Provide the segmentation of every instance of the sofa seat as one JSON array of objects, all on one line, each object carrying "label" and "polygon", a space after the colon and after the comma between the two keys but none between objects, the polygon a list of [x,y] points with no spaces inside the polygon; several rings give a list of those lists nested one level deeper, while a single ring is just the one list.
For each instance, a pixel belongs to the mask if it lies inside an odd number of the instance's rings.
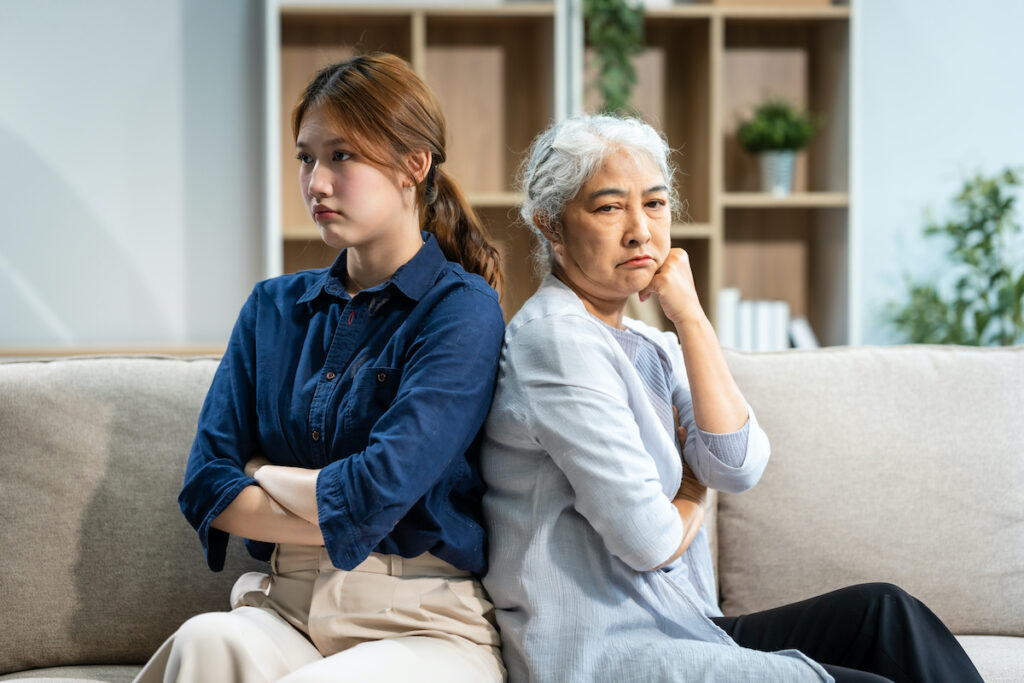
[{"label": "sofa seat", "polygon": [[72,666],[38,669],[4,675],[0,675],[0,681],[17,680],[39,683],[130,683],[141,669],[142,665],[95,665],[93,666]]},{"label": "sofa seat", "polygon": [[968,635],[962,635],[956,637],[978,669],[985,683],[1020,683],[1024,664],[1024,637]]}]

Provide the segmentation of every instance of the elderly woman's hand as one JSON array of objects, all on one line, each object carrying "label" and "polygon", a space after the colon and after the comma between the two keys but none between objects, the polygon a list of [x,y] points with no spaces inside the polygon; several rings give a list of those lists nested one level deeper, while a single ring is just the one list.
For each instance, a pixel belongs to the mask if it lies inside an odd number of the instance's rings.
[{"label": "elderly woman's hand", "polygon": [[657,293],[662,309],[671,322],[677,326],[689,320],[698,321],[705,317],[699,302],[687,252],[680,248],[672,248],[662,266],[657,270],[648,286],[639,292],[640,301],[646,301],[652,293]]}]

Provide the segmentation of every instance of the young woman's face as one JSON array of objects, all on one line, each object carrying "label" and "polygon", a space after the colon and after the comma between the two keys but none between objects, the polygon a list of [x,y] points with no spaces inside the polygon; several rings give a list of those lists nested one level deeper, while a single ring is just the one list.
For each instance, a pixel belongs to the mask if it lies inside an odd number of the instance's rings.
[{"label": "young woman's face", "polygon": [[300,161],[299,184],[305,204],[320,230],[322,238],[328,245],[340,249],[348,247],[364,247],[398,234],[408,222],[410,208],[414,209],[414,192],[402,188],[409,183],[402,174],[361,157],[338,131],[321,107],[310,109],[304,116],[296,140],[297,156]]},{"label": "young woman's face", "polygon": [[552,243],[559,275],[569,279],[571,286],[584,296],[605,301],[623,300],[646,287],[667,257],[670,247],[671,212],[665,178],[657,164],[645,154],[632,154],[619,148],[608,155],[598,170],[583,186],[577,196],[566,205],[560,235]]}]

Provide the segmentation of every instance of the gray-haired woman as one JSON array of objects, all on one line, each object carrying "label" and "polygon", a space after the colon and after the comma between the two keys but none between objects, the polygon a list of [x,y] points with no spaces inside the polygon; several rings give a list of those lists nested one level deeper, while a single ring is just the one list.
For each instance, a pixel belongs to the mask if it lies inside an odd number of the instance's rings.
[{"label": "gray-haired woman", "polygon": [[[756,484],[769,458],[768,440],[728,370],[713,330],[699,303],[686,252],[671,247],[669,234],[675,200],[667,145],[657,132],[639,120],[584,115],[555,125],[536,139],[522,173],[523,219],[539,234],[539,258],[552,271],[507,327],[494,403],[486,424],[481,468],[488,487],[483,506],[490,539],[490,570],[484,581],[496,607],[511,681],[784,681],[981,680],[950,632],[925,606],[893,585],[865,584],[761,613],[725,619],[718,608],[708,543],[702,526],[704,486],[736,493]],[[654,293],[677,333],[664,333],[622,316],[627,297],[638,292],[642,300]]]}]

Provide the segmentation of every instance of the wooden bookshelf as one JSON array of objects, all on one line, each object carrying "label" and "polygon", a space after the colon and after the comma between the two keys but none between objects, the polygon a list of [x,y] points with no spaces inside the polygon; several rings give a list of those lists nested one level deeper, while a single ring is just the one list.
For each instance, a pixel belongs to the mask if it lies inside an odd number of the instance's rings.
[{"label": "wooden bookshelf", "polygon": [[[744,298],[783,298],[795,315],[806,315],[823,344],[848,342],[847,266],[849,213],[849,36],[851,9],[845,4],[794,6],[763,4],[753,6],[699,2],[649,9],[645,22],[646,47],[636,61],[639,79],[633,102],[639,113],[667,135],[679,173],[677,183],[684,211],[672,229],[673,242],[689,251],[700,298],[714,320],[717,291],[726,286],[739,287]],[[532,262],[533,237],[518,222],[513,176],[530,142],[554,117],[556,56],[555,20],[569,6],[562,2],[461,5],[382,6],[321,2],[304,5],[286,0],[268,2],[268,118],[275,152],[270,159],[272,193],[268,200],[268,275],[331,263],[337,252],[323,245],[299,198],[289,117],[300,88],[316,68],[363,50],[384,49],[405,57],[436,91],[449,122],[449,167],[504,253],[507,287],[503,305],[510,316],[533,291],[537,283]],[[811,146],[798,156],[794,192],[783,199],[759,192],[757,163],[736,144],[735,129],[752,106],[768,96],[783,97],[823,118],[824,124]],[[590,111],[598,104],[590,93],[583,106]]]}]

